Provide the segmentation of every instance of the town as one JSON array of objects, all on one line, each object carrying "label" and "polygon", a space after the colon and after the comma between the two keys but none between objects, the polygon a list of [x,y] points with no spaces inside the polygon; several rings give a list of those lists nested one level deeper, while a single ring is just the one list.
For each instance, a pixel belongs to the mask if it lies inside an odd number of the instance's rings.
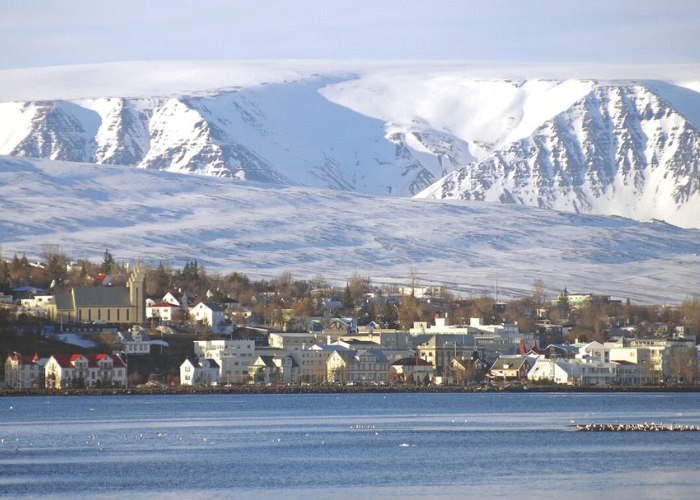
[{"label": "town", "polygon": [[549,298],[545,284],[535,278],[530,296],[507,301],[492,297],[457,297],[444,287],[422,286],[416,270],[410,269],[404,286],[374,285],[370,278],[354,273],[343,288],[330,286],[321,274],[305,282],[286,272],[269,281],[255,281],[240,273],[210,273],[194,259],[173,271],[165,262],[150,270],[145,264],[119,264],[106,249],[102,264],[70,260],[54,245],[46,245],[43,263],[31,263],[25,256],[0,263],[0,354],[4,362],[4,387],[8,389],[49,389],[154,386],[286,386],[290,385],[471,386],[510,384],[621,387],[692,385],[698,380],[698,330],[700,326],[700,299],[693,297],[676,306],[640,305],[593,293],[571,293],[565,288]]}]

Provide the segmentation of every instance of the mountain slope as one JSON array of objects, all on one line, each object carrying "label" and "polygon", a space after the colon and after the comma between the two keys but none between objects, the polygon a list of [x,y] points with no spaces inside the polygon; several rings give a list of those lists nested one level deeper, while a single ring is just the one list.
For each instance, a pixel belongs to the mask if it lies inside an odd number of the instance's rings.
[{"label": "mountain slope", "polygon": [[423,192],[417,197],[446,199],[457,198],[517,203],[566,211],[612,214],[641,219],[657,218],[686,227],[700,227],[700,129],[648,88],[639,84],[613,85],[598,84],[590,93],[566,110],[546,122],[531,135],[499,149],[484,159],[456,170]]},{"label": "mountain slope", "polygon": [[241,271],[255,277],[272,278],[287,270],[300,280],[321,273],[330,281],[342,286],[354,271],[371,277],[374,283],[406,284],[411,268],[415,268],[421,284],[446,285],[462,294],[492,294],[497,280],[500,296],[515,297],[530,294],[533,279],[543,279],[552,297],[566,286],[572,292],[592,292],[647,302],[680,301],[700,289],[700,232],[660,223],[642,223],[623,218],[560,213],[521,205],[379,197],[349,192],[275,186],[223,178],[187,175],[126,167],[0,157],[0,239],[4,259],[16,252],[37,260],[45,244],[59,244],[69,256],[100,261],[106,247],[118,260],[143,260],[155,265],[163,259],[178,267],[194,257],[211,272]]},{"label": "mountain slope", "polygon": [[[428,136],[430,153],[408,147],[407,141],[420,144],[420,139],[413,136],[406,139],[402,133],[386,134],[382,123],[328,101],[317,91],[329,81],[315,78],[300,83],[276,84],[199,96],[141,99],[110,98],[70,101],[48,101],[24,103],[18,116],[16,103],[0,103],[0,117],[18,123],[11,136],[2,138],[0,153],[16,156],[137,166],[149,169],[227,177],[288,185],[304,185],[335,189],[404,196],[416,194],[447,172],[436,156],[445,154],[455,164],[461,164],[460,151],[452,139],[444,139],[439,133]],[[17,129],[24,130],[26,135],[18,134]]]}]

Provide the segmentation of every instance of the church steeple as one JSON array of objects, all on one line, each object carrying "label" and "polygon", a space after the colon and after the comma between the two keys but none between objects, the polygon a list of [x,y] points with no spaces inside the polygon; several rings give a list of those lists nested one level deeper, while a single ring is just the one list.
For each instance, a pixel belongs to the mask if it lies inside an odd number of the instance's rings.
[{"label": "church steeple", "polygon": [[134,322],[142,323],[146,322],[145,305],[146,275],[147,267],[143,262],[139,262],[130,277],[127,283],[127,287],[129,288],[130,300],[131,305],[136,308]]}]

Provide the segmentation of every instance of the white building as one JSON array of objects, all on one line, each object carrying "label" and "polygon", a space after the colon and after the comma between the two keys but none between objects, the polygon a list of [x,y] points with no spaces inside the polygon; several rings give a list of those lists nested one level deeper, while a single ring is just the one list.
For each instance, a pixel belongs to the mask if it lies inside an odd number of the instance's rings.
[{"label": "white building", "polygon": [[536,381],[549,381],[557,384],[572,385],[576,384],[581,378],[581,364],[579,360],[561,359],[562,358],[548,359],[543,356],[539,356],[528,373],[527,380]]},{"label": "white building", "polygon": [[163,298],[163,302],[166,302],[181,308],[186,311],[194,301],[194,297],[195,296],[180,292],[168,292]]},{"label": "white building", "polygon": [[186,359],[180,367],[180,385],[186,385],[199,386],[218,385],[219,379],[220,366],[212,359]]},{"label": "white building", "polygon": [[42,370],[41,361],[37,355],[31,356],[22,356],[16,352],[8,356],[5,363],[5,384],[7,388],[12,388],[16,389],[40,387],[43,373]]},{"label": "white building", "polygon": [[248,383],[249,379],[248,367],[255,361],[255,342],[251,340],[220,340],[204,340],[194,341],[194,352],[198,359],[212,359],[216,361],[219,366],[219,379],[222,384],[235,384]]},{"label": "white building", "polygon": [[217,304],[212,302],[204,301],[189,309],[190,318],[194,321],[200,321],[212,327],[216,327],[224,323],[225,323],[225,309]]},{"label": "white building", "polygon": [[143,330],[137,330],[133,332],[117,332],[117,341],[121,346],[121,350],[127,354],[145,355],[150,354],[151,344],[151,339]]},{"label": "white building", "polygon": [[270,347],[282,349],[293,350],[309,349],[313,345],[321,343],[323,339],[319,339],[317,334],[312,333],[272,332],[269,335],[268,340]]},{"label": "white building", "polygon": [[327,376],[326,362],[333,351],[329,350],[306,348],[308,349],[293,349],[288,351],[290,356],[295,360],[297,367],[298,381],[304,383],[319,383],[325,381]]},{"label": "white building", "polygon": [[146,319],[157,319],[163,322],[168,323],[175,320],[177,313],[181,311],[180,307],[167,302],[159,302],[146,306]]},{"label": "white building", "polygon": [[291,355],[263,355],[258,357],[249,367],[249,373],[255,383],[259,384],[266,383],[285,383],[296,382],[296,363]]},{"label": "white building", "polygon": [[127,381],[127,368],[118,356],[112,356],[105,354],[89,355],[76,354],[72,355],[54,355],[50,357],[44,368],[45,386],[49,388],[63,388],[78,387],[82,385],[86,387],[107,386],[113,385],[119,387],[125,386]]}]

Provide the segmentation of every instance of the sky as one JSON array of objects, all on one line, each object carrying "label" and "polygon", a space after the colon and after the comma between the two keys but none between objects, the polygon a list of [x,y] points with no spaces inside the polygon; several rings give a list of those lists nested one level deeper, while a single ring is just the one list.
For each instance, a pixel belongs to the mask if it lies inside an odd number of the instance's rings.
[{"label": "sky", "polygon": [[126,0],[3,0],[0,4],[0,69],[130,61],[177,60],[306,59],[375,60],[462,60],[469,61],[643,64],[700,63],[700,3],[696,0],[573,0]]}]

